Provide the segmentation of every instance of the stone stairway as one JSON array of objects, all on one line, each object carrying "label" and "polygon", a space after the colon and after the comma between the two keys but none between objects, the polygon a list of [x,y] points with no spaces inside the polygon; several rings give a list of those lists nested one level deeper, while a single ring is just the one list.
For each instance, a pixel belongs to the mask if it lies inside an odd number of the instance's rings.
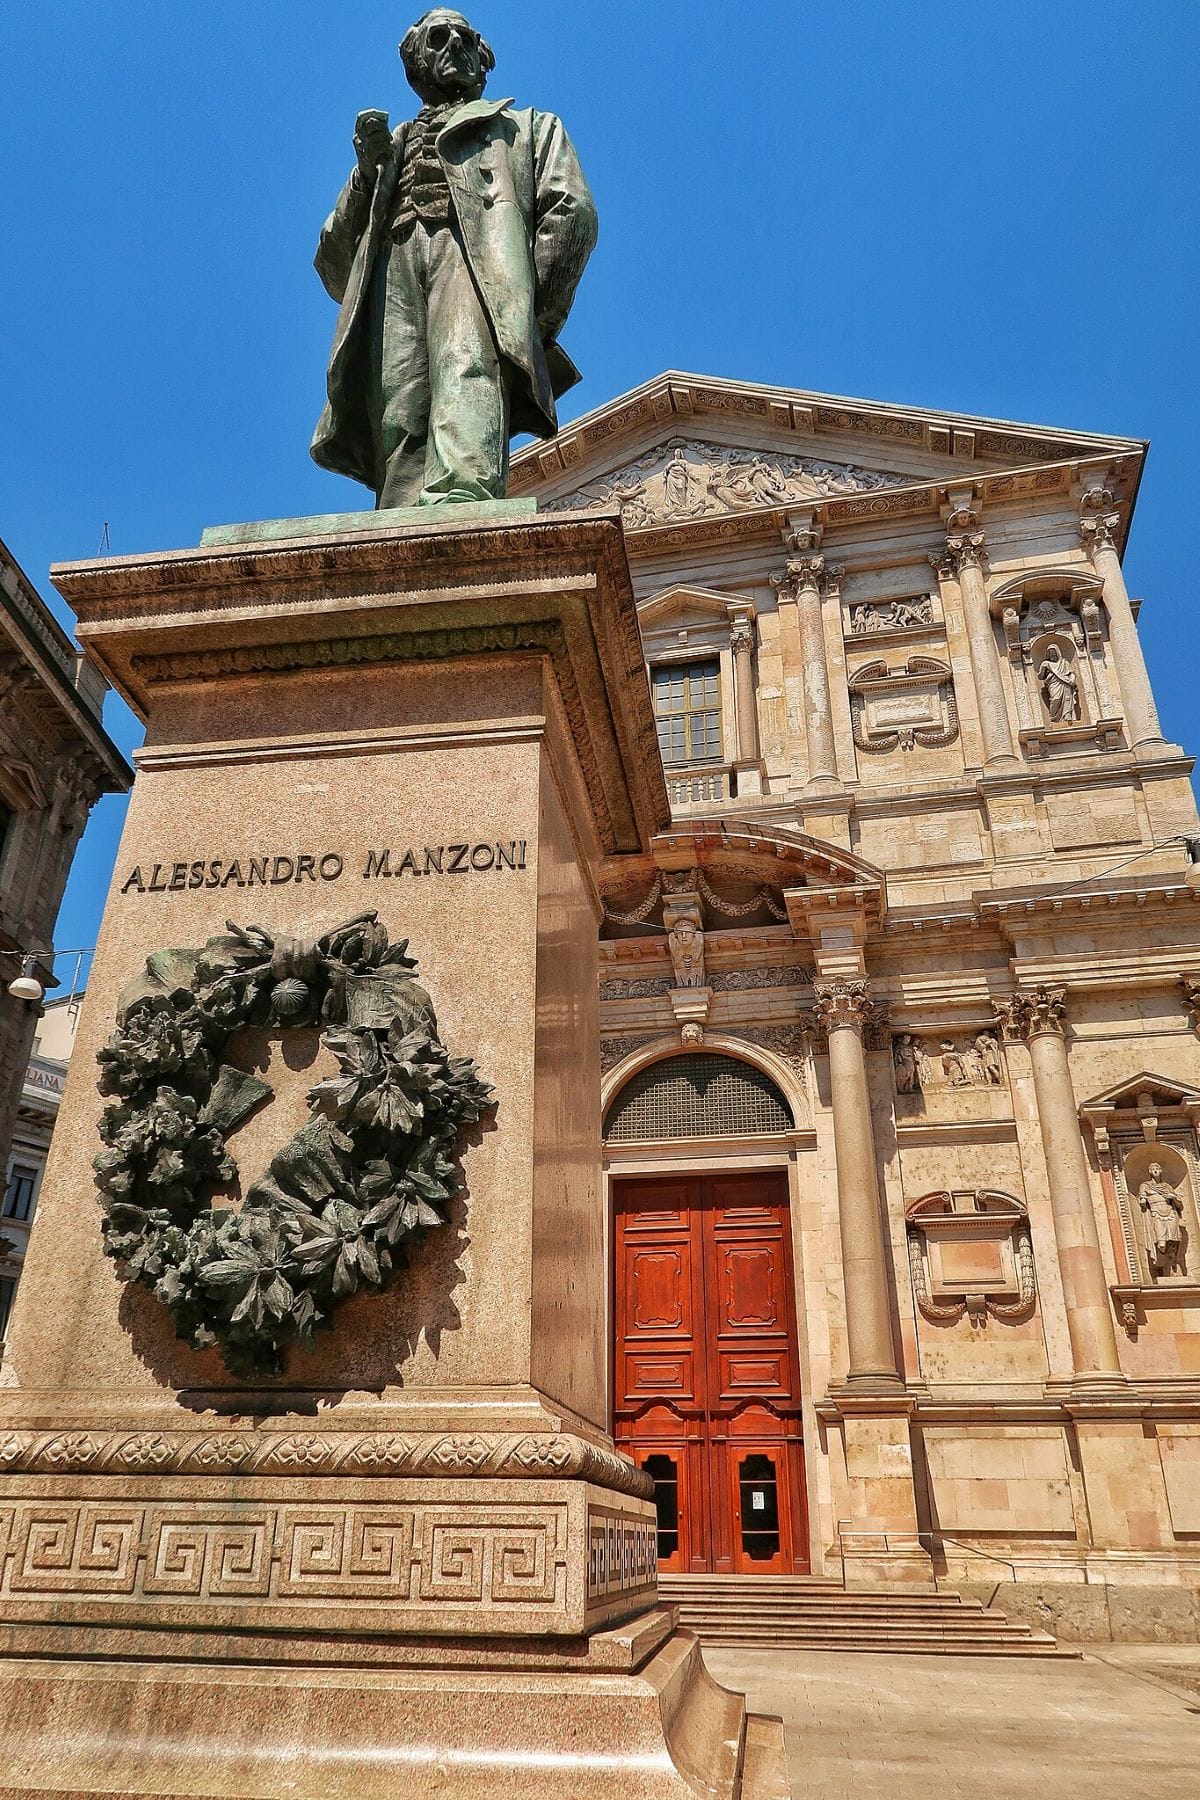
[{"label": "stone stairway", "polygon": [[855,1591],[819,1578],[660,1575],[660,1599],[678,1607],[680,1626],[695,1633],[702,1643],[756,1647],[996,1656],[1063,1656],[1053,1637],[1007,1619],[1002,1612],[952,1593],[869,1590]]}]

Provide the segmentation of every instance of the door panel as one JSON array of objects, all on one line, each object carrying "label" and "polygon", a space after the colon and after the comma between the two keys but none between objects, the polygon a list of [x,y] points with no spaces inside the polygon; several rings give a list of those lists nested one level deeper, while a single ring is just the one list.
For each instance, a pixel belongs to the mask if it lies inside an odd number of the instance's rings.
[{"label": "door panel", "polygon": [[787,1195],[783,1175],[723,1175],[623,1181],[616,1184],[614,1432],[617,1442],[654,1476],[660,1523],[659,1556],[664,1570],[780,1573],[807,1568],[802,1439]]}]

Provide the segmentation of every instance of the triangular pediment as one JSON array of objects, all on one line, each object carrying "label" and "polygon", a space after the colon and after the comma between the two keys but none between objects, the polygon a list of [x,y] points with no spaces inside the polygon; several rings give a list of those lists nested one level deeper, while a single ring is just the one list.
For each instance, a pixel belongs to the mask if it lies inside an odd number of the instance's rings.
[{"label": "triangular pediment", "polygon": [[1150,1108],[1173,1108],[1200,1104],[1200,1090],[1171,1078],[1144,1071],[1124,1080],[1083,1103],[1080,1110],[1087,1113],[1117,1110],[1138,1110],[1143,1094],[1149,1097]]},{"label": "triangular pediment", "polygon": [[912,491],[914,511],[933,488],[1027,472],[1029,483],[1052,467],[1079,463],[1093,466],[1131,501],[1146,446],[1134,440],[669,372],[566,425],[555,439],[523,449],[513,460],[510,490],[515,495],[536,495],[544,511],[618,507],[628,532],[715,528],[735,515],[788,513],[833,504],[840,511],[907,510],[903,494]]},{"label": "triangular pediment", "polygon": [[[643,631],[677,626],[684,629],[727,624],[731,616],[731,602],[728,596],[700,587],[686,584],[673,586],[640,603],[638,607],[639,623]],[[746,604],[742,601],[740,610],[747,611]]]}]

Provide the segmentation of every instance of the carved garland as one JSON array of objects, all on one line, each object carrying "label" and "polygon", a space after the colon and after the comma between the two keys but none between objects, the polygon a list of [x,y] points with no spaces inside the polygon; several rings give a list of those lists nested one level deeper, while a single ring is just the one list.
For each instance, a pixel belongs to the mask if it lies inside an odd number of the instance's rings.
[{"label": "carved garland", "polygon": [[[491,1104],[492,1091],[469,1059],[451,1059],[440,1040],[430,996],[415,980],[406,940],[392,945],[375,912],[367,912],[308,943],[233,924],[202,948],[158,951],[120,1001],[117,1032],[99,1053],[101,1093],[117,1097],[101,1118],[104,1149],[95,1159],[105,1252],[122,1263],[122,1279],[143,1284],[170,1313],[179,1336],[195,1348],[217,1347],[231,1373],[248,1376],[279,1373],[285,1348],[297,1339],[307,1347],[341,1301],[360,1288],[386,1289],[427,1230],[445,1223],[444,1207],[464,1191],[455,1159],[461,1132]],[[338,1072],[316,1083],[308,1095],[312,1116],[245,1191],[240,1209],[210,1202],[239,1175],[225,1144],[228,1134],[273,1093],[269,1083],[221,1061],[233,1034],[247,1028],[289,1029],[326,1025],[321,1044],[337,1058]]]},{"label": "carved garland", "polygon": [[[876,662],[858,670],[849,684],[853,740],[859,750],[869,753],[889,753],[899,749],[908,751],[917,746],[928,748],[945,747],[957,738],[959,731],[957,702],[950,669],[938,659],[917,656],[909,658],[903,670],[892,672],[884,662]],[[909,686],[921,687],[935,685],[942,716],[940,722],[897,724],[893,729],[871,728],[868,713],[869,699],[885,693],[903,694]]]}]

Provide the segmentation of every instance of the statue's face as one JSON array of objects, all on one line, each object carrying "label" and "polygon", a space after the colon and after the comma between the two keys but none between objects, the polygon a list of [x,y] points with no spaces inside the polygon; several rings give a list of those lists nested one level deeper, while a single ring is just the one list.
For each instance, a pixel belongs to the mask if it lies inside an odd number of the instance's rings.
[{"label": "statue's face", "polygon": [[1156,1162],[1149,1164],[1148,1173],[1151,1179],[1158,1181],[1162,1179],[1162,1166]]},{"label": "statue's face", "polygon": [[448,10],[438,10],[426,16],[421,27],[423,38],[419,55],[419,70],[414,72],[413,84],[423,99],[461,99],[477,97],[483,90],[486,78],[478,35],[462,14]]}]

